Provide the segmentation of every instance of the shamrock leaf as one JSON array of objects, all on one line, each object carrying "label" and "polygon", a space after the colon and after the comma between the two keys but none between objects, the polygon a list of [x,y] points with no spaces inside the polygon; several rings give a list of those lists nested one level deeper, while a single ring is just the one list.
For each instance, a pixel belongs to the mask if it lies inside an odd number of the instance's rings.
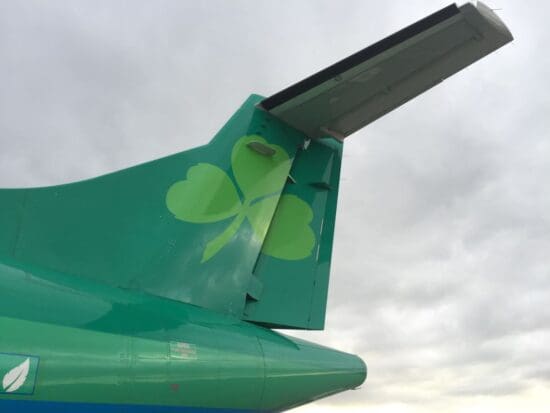
[{"label": "shamrock leaf", "polygon": [[[249,135],[239,139],[232,150],[231,159],[232,169],[238,184],[246,199],[251,201],[257,198],[272,194],[281,191],[285,183],[290,167],[290,160],[286,151],[281,147],[277,145],[271,145],[263,138],[257,135]],[[258,142],[275,151],[272,156],[267,156],[259,153],[247,146],[252,142]]]},{"label": "shamrock leaf", "polygon": [[274,211],[279,200],[279,196],[270,196],[259,201],[250,206],[247,213],[247,217],[254,231],[255,236],[258,240],[263,241],[270,226]]},{"label": "shamrock leaf", "polygon": [[192,167],[188,171],[186,180],[177,182],[170,187],[166,197],[166,203],[169,210],[180,220],[195,223],[209,223],[223,220],[238,214],[242,206],[236,189],[231,179],[222,169],[210,164],[201,163]]},{"label": "shamrock leaf", "polygon": [[[294,195],[290,195],[286,194],[281,197],[263,245],[262,252],[273,257],[286,260],[299,260],[310,256],[314,248],[316,239],[312,229],[309,225],[313,218],[313,212],[310,206],[298,197]],[[255,218],[251,219],[251,215],[249,216],[250,221],[254,228],[258,223]],[[257,215],[261,218],[261,213]]]}]

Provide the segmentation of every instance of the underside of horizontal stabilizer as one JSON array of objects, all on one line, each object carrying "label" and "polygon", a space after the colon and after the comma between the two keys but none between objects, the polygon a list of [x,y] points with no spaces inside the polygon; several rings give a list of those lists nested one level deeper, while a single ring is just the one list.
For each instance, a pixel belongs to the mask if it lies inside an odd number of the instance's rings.
[{"label": "underside of horizontal stabilizer", "polygon": [[313,139],[329,135],[342,139],[424,92],[450,76],[499,48],[514,38],[496,13],[479,1],[476,5],[468,3],[460,7],[451,5],[311,76],[262,101],[261,107]]}]

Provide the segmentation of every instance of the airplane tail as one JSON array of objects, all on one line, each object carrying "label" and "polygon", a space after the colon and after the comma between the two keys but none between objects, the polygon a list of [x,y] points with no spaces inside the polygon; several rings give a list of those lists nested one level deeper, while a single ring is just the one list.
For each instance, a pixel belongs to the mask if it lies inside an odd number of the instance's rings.
[{"label": "airplane tail", "polygon": [[450,6],[267,99],[253,94],[208,145],[90,180],[55,187],[0,190],[0,255],[122,288],[141,291],[230,314],[265,326],[304,329],[322,329],[324,324],[343,144],[345,137],[513,39],[504,25],[483,3],[478,5]]},{"label": "airplane tail", "polygon": [[[322,318],[310,320],[309,312],[301,308],[312,302],[324,306],[337,193],[342,144],[332,139],[310,141],[302,134],[257,107],[263,97],[252,95],[208,145],[94,179],[55,187],[0,190],[1,214],[0,255],[122,288],[136,290],[193,304],[256,321],[297,327],[322,326]],[[283,297],[288,303],[288,312],[277,310],[284,318],[262,318],[267,310],[277,309]],[[291,302],[295,302],[298,313],[293,313]],[[268,306],[253,306],[260,301]]]}]

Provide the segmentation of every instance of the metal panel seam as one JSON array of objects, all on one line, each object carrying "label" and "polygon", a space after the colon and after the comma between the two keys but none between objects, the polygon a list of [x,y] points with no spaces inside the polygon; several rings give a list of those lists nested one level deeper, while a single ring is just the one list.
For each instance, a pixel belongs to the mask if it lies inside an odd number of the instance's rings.
[{"label": "metal panel seam", "polygon": [[266,385],[266,377],[267,369],[265,357],[265,353],[260,339],[257,335],[256,337],[258,343],[263,366],[263,380],[261,393],[259,403],[260,408],[263,409],[265,408],[264,404],[264,400]]}]

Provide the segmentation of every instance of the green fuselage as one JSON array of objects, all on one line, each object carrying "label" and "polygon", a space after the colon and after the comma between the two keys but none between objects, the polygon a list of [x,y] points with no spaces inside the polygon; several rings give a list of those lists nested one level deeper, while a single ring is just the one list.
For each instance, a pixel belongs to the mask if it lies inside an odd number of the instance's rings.
[{"label": "green fuselage", "polygon": [[[67,405],[67,411],[131,411],[139,406],[172,406],[184,409],[167,411],[201,411],[205,409],[233,409],[237,411],[280,411],[331,394],[360,385],[366,377],[366,366],[357,357],[284,336],[264,328],[191,305],[136,292],[126,291],[70,276],[4,261],[0,265],[0,376],[19,365],[18,360],[31,360],[25,386],[11,392],[5,390],[0,395],[0,406],[16,407],[23,411],[53,411]],[[124,405],[124,410],[108,410]],[[85,404],[91,410],[81,410]]]}]

